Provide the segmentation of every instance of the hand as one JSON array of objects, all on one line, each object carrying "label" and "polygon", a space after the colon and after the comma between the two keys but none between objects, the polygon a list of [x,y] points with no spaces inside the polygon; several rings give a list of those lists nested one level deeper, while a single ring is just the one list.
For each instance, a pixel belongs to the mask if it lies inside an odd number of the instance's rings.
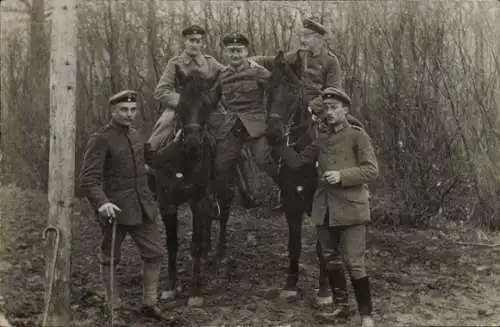
[{"label": "hand", "polygon": [[114,204],[110,202],[107,202],[102,205],[98,210],[99,214],[106,219],[109,223],[113,223],[116,218],[116,217],[121,210],[119,207]]},{"label": "hand", "polygon": [[248,59],[248,63],[249,63],[251,68],[254,68],[259,66],[254,60],[250,59]]},{"label": "hand", "polygon": [[329,170],[331,171],[326,171],[323,175],[323,179],[327,181],[330,184],[336,184],[340,182],[340,173],[339,171]]}]

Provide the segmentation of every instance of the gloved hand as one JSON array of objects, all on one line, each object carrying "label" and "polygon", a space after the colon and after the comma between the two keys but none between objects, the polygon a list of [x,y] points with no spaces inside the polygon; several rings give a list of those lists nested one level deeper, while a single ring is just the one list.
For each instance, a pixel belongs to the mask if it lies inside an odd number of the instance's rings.
[{"label": "gloved hand", "polygon": [[108,202],[101,205],[101,206],[98,210],[101,224],[105,225],[110,224],[111,224],[116,220],[117,216],[121,210],[119,207],[114,204],[110,202]]}]

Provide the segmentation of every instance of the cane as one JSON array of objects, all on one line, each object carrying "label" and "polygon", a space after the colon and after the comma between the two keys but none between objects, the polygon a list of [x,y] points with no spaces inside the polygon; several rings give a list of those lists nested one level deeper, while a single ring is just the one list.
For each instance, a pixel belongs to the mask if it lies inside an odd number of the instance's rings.
[{"label": "cane", "polygon": [[116,218],[113,218],[112,228],[112,232],[110,256],[110,262],[111,260],[110,267],[110,302],[110,307],[111,327],[115,326],[114,325],[114,309],[115,293],[114,295],[115,287],[115,268],[114,261],[115,249],[116,231],[116,227],[117,223]]}]

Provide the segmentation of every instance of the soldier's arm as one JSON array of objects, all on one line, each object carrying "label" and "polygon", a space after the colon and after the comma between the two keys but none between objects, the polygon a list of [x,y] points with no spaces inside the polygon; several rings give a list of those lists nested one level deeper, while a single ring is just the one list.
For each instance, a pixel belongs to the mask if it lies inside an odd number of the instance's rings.
[{"label": "soldier's arm", "polygon": [[303,165],[312,163],[317,160],[318,148],[315,140],[304,147],[302,151],[298,152],[292,147],[281,146],[276,148],[277,151],[282,158],[285,164],[289,167],[293,169],[299,168]]},{"label": "soldier's arm", "polygon": [[262,66],[258,67],[257,68],[257,77],[256,75],[259,85],[260,85],[265,89],[271,76],[271,74],[269,70]]},{"label": "soldier's arm", "polygon": [[273,67],[274,60],[274,56],[255,56],[247,58],[249,59],[251,63],[252,61],[262,66],[268,70],[269,71],[271,71]]},{"label": "soldier's arm", "polygon": [[108,142],[98,134],[94,134],[90,138],[88,142],[81,169],[79,178],[80,182],[80,186],[84,196],[88,199],[91,205],[97,210],[105,203],[110,202],[102,187],[102,183],[104,168],[104,164],[108,148]]},{"label": "soldier's arm", "polygon": [[360,133],[358,133],[356,150],[357,162],[357,166],[340,170],[340,182],[342,186],[347,187],[365,184],[373,181],[377,178],[379,173],[377,160],[374,149],[371,143],[370,138],[364,130],[360,130]]},{"label": "soldier's arm", "polygon": [[162,103],[174,108],[178,105],[180,95],[175,91],[175,64],[173,60],[169,60],[165,69],[162,75],[154,92],[154,98]]},{"label": "soldier's arm", "polygon": [[326,66],[326,70],[325,83],[324,87],[326,88],[331,87],[338,88],[342,89],[342,78],[343,80],[342,72],[338,58],[334,54],[330,53],[328,57],[328,62]]}]

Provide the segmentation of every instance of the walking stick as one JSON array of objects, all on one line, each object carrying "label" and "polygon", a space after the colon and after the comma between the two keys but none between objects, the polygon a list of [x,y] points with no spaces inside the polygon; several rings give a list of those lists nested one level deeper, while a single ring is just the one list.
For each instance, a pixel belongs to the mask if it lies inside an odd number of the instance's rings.
[{"label": "walking stick", "polygon": [[116,219],[113,219],[112,230],[112,234],[110,256],[110,296],[110,307],[111,327],[115,326],[114,325],[114,309],[115,293],[114,295],[115,287],[115,268],[114,261],[115,249],[116,231],[116,227],[117,223]]}]

